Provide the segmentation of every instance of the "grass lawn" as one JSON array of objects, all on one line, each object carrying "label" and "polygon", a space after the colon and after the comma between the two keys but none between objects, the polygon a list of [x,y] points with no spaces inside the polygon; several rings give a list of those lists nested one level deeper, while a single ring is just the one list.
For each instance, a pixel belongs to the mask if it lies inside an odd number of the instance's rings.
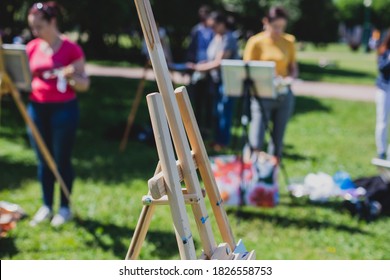
[{"label": "grass lawn", "polygon": [[[346,44],[330,44],[328,47],[319,49],[315,48],[311,45],[307,45],[305,49],[298,52],[298,57],[300,72],[300,78],[304,80],[342,83],[373,85],[377,76],[376,57],[375,52],[365,53],[361,50],[353,53]],[[320,61],[330,62],[328,67],[319,67]]]},{"label": "grass lawn", "polygon": [[[123,259],[125,255],[141,210],[141,197],[147,193],[147,181],[153,174],[157,160],[156,149],[152,146],[131,139],[126,152],[118,153],[119,142],[138,81],[115,78],[93,78],[90,93],[80,96],[81,119],[74,159],[78,177],[75,183],[73,199],[77,218],[60,229],[52,229],[48,223],[32,228],[28,225],[28,219],[20,221],[15,229],[5,238],[0,239],[0,259]],[[390,220],[387,216],[369,224],[358,221],[340,209],[338,201],[331,201],[325,204],[314,204],[305,200],[292,202],[285,189],[283,178],[279,178],[282,184],[280,205],[273,209],[245,208],[238,219],[235,208],[227,208],[229,218],[235,237],[244,239],[247,248],[256,249],[257,259],[390,259]],[[295,114],[288,128],[286,139],[286,167],[291,178],[300,178],[311,172],[321,171],[332,174],[338,170],[346,170],[353,178],[376,174],[375,168],[369,163],[375,153],[374,136],[374,104],[368,103],[297,97]],[[36,167],[35,157],[26,140],[24,124],[12,101],[7,97],[2,103],[2,111],[0,131],[0,199],[19,204],[32,216],[41,204],[39,183],[35,180]],[[168,207],[160,206],[155,213],[147,239],[141,252],[140,259],[178,259],[179,256]],[[148,125],[149,119],[145,99],[135,122]],[[192,225],[197,249],[200,255],[201,245],[193,221]],[[155,83],[149,83],[146,92],[155,91]]]},{"label": "grass lawn", "polygon": [[[312,81],[319,81],[335,83],[351,84],[374,85],[377,75],[376,56],[375,52],[365,53],[362,49],[356,52],[352,52],[346,44],[330,44],[324,48],[316,48],[311,44],[306,44],[304,50],[299,50],[297,54],[299,66],[299,78],[303,80]],[[93,60],[88,62],[90,63],[105,66],[134,67],[144,67],[140,64],[127,61],[97,60]],[[324,68],[320,66],[321,62],[330,64]]]}]

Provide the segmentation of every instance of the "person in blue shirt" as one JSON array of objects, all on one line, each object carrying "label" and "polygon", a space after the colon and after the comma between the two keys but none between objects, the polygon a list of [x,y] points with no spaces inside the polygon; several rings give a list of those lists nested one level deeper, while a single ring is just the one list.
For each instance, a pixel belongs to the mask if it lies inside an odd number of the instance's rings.
[{"label": "person in blue shirt", "polygon": [[[210,98],[209,81],[209,76],[207,72],[193,71],[191,78],[191,83],[189,88],[189,92],[194,105],[194,112],[204,138],[211,134],[211,129],[210,120],[212,117],[212,103]],[[208,61],[207,52],[208,47],[214,36],[213,29],[208,25],[208,20],[211,10],[209,6],[204,5],[199,8],[199,16],[200,22],[192,28],[190,36],[190,43],[187,52],[187,61],[195,64]]]},{"label": "person in blue shirt", "polygon": [[187,52],[187,61],[191,62],[196,63],[207,61],[207,50],[208,46],[212,39],[214,35],[212,28],[207,24],[207,20],[209,17],[211,11],[209,6],[204,5],[200,7],[198,12],[199,16],[200,22],[193,27],[191,31],[190,38],[190,43]]},{"label": "person in blue shirt", "polygon": [[[213,147],[216,151],[220,150],[228,145],[230,140],[230,132],[232,121],[233,100],[224,94],[223,89],[220,66],[223,59],[239,59],[238,48],[238,44],[237,40],[229,28],[229,23],[227,17],[223,13],[217,12],[213,12],[209,17],[210,24],[213,28],[215,34],[207,49],[207,61],[188,65],[189,68],[200,72],[207,73],[210,77],[210,81],[209,85],[210,89],[210,95],[208,98],[213,100],[213,106],[212,110],[214,117],[214,143]],[[209,123],[211,123],[209,118]]]},{"label": "person in blue shirt", "polygon": [[[377,88],[376,95],[376,128],[375,133],[377,153],[379,158],[384,159],[389,159],[390,155],[390,150],[386,147],[388,146],[387,142],[388,122],[390,110],[390,32],[389,32],[378,49],[378,77],[376,83]],[[387,148],[387,156],[386,154],[386,150]]]}]

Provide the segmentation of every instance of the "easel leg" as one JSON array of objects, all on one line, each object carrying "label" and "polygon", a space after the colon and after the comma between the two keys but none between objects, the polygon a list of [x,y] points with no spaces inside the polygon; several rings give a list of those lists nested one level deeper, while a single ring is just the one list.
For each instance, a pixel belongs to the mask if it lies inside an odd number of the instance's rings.
[{"label": "easel leg", "polygon": [[167,185],[167,193],[174,225],[180,239],[179,248],[181,259],[196,259],[196,253],[188,217],[182,192],[180,180],[176,164],[172,142],[164,109],[162,96],[158,93],[157,93],[147,95],[147,100],[154,133],[155,136],[157,149],[162,171],[164,174]]},{"label": "easel leg", "polygon": [[[138,258],[140,251],[150,225],[151,219],[153,215],[155,207],[154,205],[145,205],[142,209],[137,225],[135,230],[125,259],[128,260],[134,260]],[[160,161],[157,166],[154,174],[161,172],[161,166]]]},{"label": "easel leg", "polygon": [[138,110],[142,97],[145,86],[147,72],[149,63],[147,63],[144,68],[142,77],[138,85],[135,98],[133,102],[131,110],[129,114],[126,127],[120,145],[120,151],[124,151],[127,145],[128,140],[130,132],[134,122],[136,114]]},{"label": "easel leg", "polygon": [[128,260],[134,260],[138,258],[141,248],[146,236],[147,231],[148,231],[155,207],[154,205],[145,205],[147,206],[143,206],[141,214],[139,218],[138,223],[136,228],[130,245],[125,259]]},{"label": "easel leg", "polygon": [[[181,259],[196,259],[196,254],[193,240],[188,218],[185,207],[184,198],[182,193],[178,171],[176,165],[176,161],[174,157],[174,152],[167,122],[163,106],[161,94],[155,93],[147,96],[147,100],[155,136],[160,141],[156,141],[158,153],[160,160],[159,166],[157,168],[155,174],[160,172],[160,168],[164,172],[168,187],[167,192],[171,209],[171,213],[174,224]],[[149,227],[154,208],[153,205],[144,206],[131,243],[127,254],[126,259],[136,259],[138,256],[147,231]]]},{"label": "easel leg", "polygon": [[196,159],[200,173],[216,219],[220,231],[224,242],[228,243],[233,251],[236,246],[231,228],[225,211],[223,208],[223,203],[214,177],[203,141],[201,135],[199,128],[197,124],[187,91],[185,87],[181,87],[175,90],[176,97],[187,135]]}]

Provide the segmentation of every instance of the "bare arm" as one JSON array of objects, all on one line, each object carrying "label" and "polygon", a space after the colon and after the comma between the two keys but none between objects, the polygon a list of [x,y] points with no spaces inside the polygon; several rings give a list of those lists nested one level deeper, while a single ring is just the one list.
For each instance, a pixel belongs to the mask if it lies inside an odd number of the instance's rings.
[{"label": "bare arm", "polygon": [[220,67],[222,59],[226,59],[230,57],[231,55],[231,51],[222,51],[217,54],[216,58],[212,61],[201,63],[199,63],[194,66],[194,70],[199,71],[209,71],[217,68]]},{"label": "bare arm", "polygon": [[297,79],[299,74],[299,71],[297,62],[294,62],[289,65],[289,77],[291,77],[293,79]]},{"label": "bare arm", "polygon": [[64,75],[70,85],[75,90],[79,92],[84,92],[88,90],[90,85],[90,80],[85,71],[85,60],[84,58],[80,58],[70,65],[64,68]]}]

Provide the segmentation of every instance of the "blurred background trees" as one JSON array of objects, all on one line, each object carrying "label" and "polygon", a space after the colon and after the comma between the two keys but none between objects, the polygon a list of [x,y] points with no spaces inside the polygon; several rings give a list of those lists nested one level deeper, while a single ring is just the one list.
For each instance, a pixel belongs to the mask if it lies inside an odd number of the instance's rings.
[{"label": "blurred background trees", "polygon": [[[299,41],[311,42],[319,46],[332,42],[337,42],[340,38],[340,25],[347,29],[358,26],[369,31],[374,27],[381,30],[390,26],[390,0],[241,0],[151,0],[156,18],[160,26],[165,27],[169,35],[175,60],[182,60],[187,43],[187,37],[193,25],[197,23],[198,18],[197,11],[202,4],[207,4],[216,10],[225,10],[235,21],[235,27],[243,40],[262,29],[261,20],[268,8],[272,5],[282,5],[288,10],[290,17],[288,32],[294,33]],[[142,37],[134,3],[132,0],[57,0],[64,7],[64,15],[61,21],[61,29],[71,33],[74,39],[78,40],[83,46],[89,58],[108,59],[128,59],[136,62],[141,59],[139,53],[142,42]],[[29,7],[36,1],[28,0],[0,0],[0,31],[5,42],[12,42],[14,37],[21,34],[27,28],[26,17]]]}]

